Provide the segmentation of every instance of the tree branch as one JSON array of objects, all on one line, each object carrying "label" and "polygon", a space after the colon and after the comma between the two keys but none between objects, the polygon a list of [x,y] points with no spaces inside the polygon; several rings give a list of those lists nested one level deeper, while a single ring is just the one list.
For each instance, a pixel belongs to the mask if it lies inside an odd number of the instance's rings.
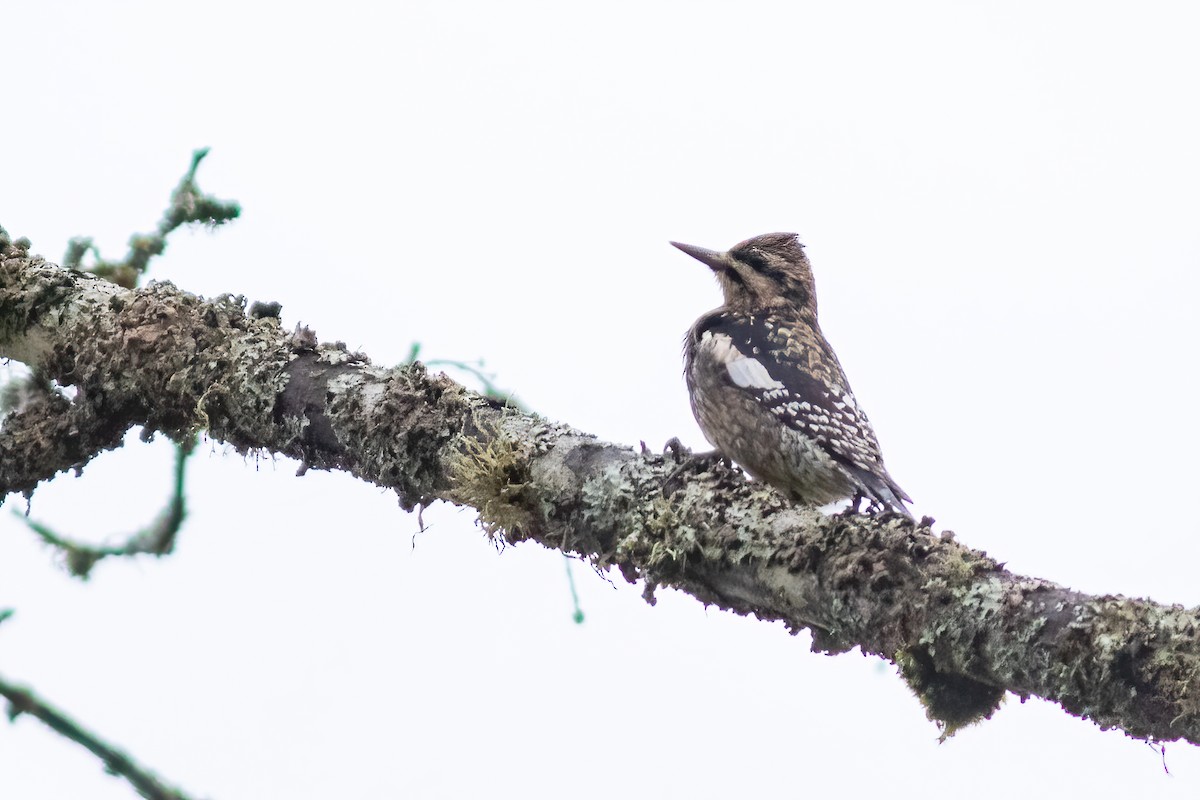
[{"label": "tree branch", "polygon": [[275,317],[248,317],[241,298],[202,299],[160,282],[134,291],[55,266],[6,240],[0,243],[0,356],[18,359],[74,392],[11,413],[0,430],[0,493],[26,492],[63,470],[78,470],[99,452],[117,446],[132,425],[181,441],[201,430],[241,451],[264,450],[298,458],[304,468],[339,469],[395,491],[407,510],[439,500],[475,506],[486,531],[509,541],[531,540],[587,558],[600,570],[615,566],[627,580],[645,579],[648,600],[658,585],[676,586],[706,603],[813,631],[815,649],[836,653],[855,647],[893,661],[946,733],[992,714],[1006,691],[1056,700],[1069,712],[1144,739],[1200,741],[1200,612],[1143,600],[1088,596],[1044,580],[1012,574],[991,558],[921,524],[900,517],[830,516],[789,504],[773,491],[722,465],[682,471],[674,456],[632,451],[480,396],[417,364],[382,369],[340,344],[320,345],[311,330],[282,331]]},{"label": "tree branch", "polygon": [[22,714],[28,714],[35,717],[56,732],[81,745],[101,759],[110,773],[123,777],[136,789],[141,796],[150,800],[188,800],[188,796],[181,791],[167,785],[159,778],[122,751],[105,742],[93,733],[85,729],[65,714],[47,703],[28,689],[11,683],[0,676],[0,695],[9,701],[8,718],[12,721]]},{"label": "tree branch", "polygon": [[44,523],[18,515],[42,541],[58,549],[62,554],[67,571],[74,576],[87,581],[93,567],[100,561],[111,556],[128,557],[144,554],[162,557],[173,553],[178,534],[186,515],[186,499],[184,490],[186,465],[196,446],[198,440],[193,437],[176,444],[172,493],[165,506],[151,523],[130,535],[120,545],[93,545],[66,537]]}]

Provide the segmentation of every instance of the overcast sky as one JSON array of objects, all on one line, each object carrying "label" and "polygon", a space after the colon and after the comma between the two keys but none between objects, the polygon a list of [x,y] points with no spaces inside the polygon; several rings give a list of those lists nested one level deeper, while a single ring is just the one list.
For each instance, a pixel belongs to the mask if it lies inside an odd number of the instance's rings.
[{"label": "overcast sky", "polygon": [[[198,177],[202,188],[244,204],[244,218],[222,231],[178,233],[150,273],[196,293],[281,301],[285,326],[301,322],[391,365],[419,341],[428,358],[479,360],[536,411],[619,443],[659,446],[673,435],[702,448],[681,378],[681,335],[720,295],[707,269],[665,244],[672,239],[720,249],[763,231],[799,231],[815,268],[823,326],[875,426],[892,474],[926,514],[1016,570],[1087,590],[1198,605],[1200,390],[1196,375],[1200,245],[1200,12],[1193,3],[712,3],[311,3],[8,2],[3,7],[0,224],[57,261],[71,235],[93,235],[107,256],[120,256],[130,233],[151,229],[196,146],[213,148]],[[822,657],[777,625],[735,617],[666,591],[652,609],[620,578],[573,566],[587,624],[575,626],[563,558],[530,544],[495,553],[465,509],[430,508],[424,534],[386,491],[279,459],[245,459],[207,441],[192,464],[187,525],[171,559],[100,564],[88,585],[71,580],[7,511],[0,522],[0,606],[17,610],[0,628],[0,674],[25,682],[195,796],[224,800],[276,797],[726,798],[736,796],[1192,797],[1200,791],[1200,752],[1185,744],[1158,751],[1034,701],[1009,701],[995,718],[944,743],[888,664],[856,654]],[[147,522],[168,493],[171,447],[132,440],[126,448],[38,491],[31,513],[72,533],[103,540]],[[0,728],[0,797],[131,799],[135,795],[87,754],[25,717]]]}]

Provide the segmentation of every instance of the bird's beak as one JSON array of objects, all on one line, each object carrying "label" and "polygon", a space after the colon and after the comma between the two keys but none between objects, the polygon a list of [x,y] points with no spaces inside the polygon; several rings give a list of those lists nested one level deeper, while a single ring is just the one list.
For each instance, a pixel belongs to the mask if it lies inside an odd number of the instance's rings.
[{"label": "bird's beak", "polygon": [[692,245],[675,242],[670,242],[671,245],[705,264],[715,271],[724,271],[728,266],[726,260],[725,253],[715,251]]}]

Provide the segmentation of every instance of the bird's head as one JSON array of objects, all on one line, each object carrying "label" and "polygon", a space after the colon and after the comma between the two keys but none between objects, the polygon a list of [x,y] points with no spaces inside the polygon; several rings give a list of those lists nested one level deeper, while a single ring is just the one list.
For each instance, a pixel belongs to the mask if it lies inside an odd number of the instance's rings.
[{"label": "bird's head", "polygon": [[692,245],[670,242],[677,248],[710,267],[718,278],[727,306],[734,310],[756,312],[785,308],[816,313],[816,301],[811,266],[795,233],[769,233],[747,239],[725,252],[714,251]]}]

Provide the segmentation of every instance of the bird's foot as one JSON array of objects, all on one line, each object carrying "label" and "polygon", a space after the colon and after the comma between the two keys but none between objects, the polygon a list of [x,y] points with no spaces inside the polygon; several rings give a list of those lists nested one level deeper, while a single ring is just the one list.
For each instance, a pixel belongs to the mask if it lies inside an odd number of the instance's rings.
[{"label": "bird's foot", "polygon": [[732,466],[731,462],[719,451],[715,450],[699,453],[693,453],[680,442],[678,438],[673,438],[666,443],[664,454],[670,452],[678,465],[664,481],[662,491],[664,496],[668,498],[682,488],[685,478],[689,473],[694,474],[704,472],[721,463]]},{"label": "bird's foot", "polygon": [[[904,507],[895,508],[873,497],[869,497],[861,492],[857,492],[850,501],[849,505],[839,514],[840,516],[861,515],[877,518],[884,522],[893,516],[913,520],[913,515]],[[863,500],[867,500],[866,506],[859,509]]]},{"label": "bird's foot", "polygon": [[[856,493],[851,499],[847,507],[839,513],[839,516],[846,516],[857,515],[864,512],[860,512],[860,504],[866,498],[861,491]],[[868,505],[867,511],[870,512],[873,506]]]},{"label": "bird's foot", "polygon": [[669,452],[677,463],[682,463],[685,458],[691,455],[691,450],[684,445],[678,437],[673,437],[665,443],[663,453],[665,456]]}]

